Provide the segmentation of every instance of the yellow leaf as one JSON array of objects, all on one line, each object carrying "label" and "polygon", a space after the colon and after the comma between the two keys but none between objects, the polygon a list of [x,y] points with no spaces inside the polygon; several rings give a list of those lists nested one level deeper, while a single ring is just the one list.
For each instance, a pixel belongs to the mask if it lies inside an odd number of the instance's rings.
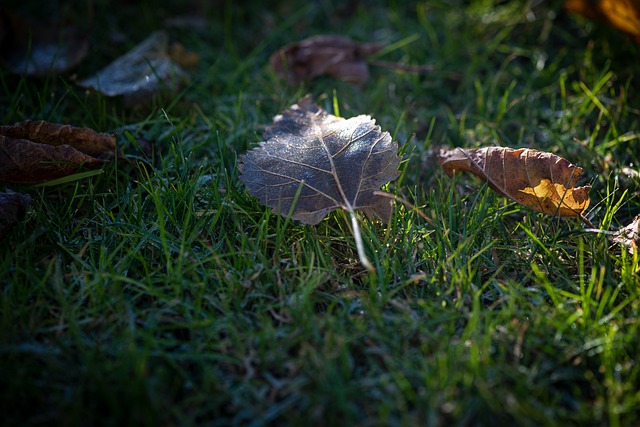
[{"label": "yellow leaf", "polygon": [[[583,187],[573,188],[565,188],[564,184],[552,183],[549,179],[544,179],[535,187],[527,187],[519,192],[528,196],[518,201],[524,205],[528,206],[535,210],[551,214],[556,213],[560,216],[576,217],[588,207],[590,200],[588,196],[588,188]],[[514,198],[519,199],[517,195]]]},{"label": "yellow leaf", "polygon": [[565,8],[570,11],[580,14],[590,19],[606,21],[611,25],[635,37],[636,41],[640,43],[640,1],[636,0],[567,0],[565,4]]}]

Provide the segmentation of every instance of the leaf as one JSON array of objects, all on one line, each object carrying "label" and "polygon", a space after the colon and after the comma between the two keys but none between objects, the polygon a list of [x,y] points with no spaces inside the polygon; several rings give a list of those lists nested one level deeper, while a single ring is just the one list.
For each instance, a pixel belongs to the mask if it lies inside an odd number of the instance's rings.
[{"label": "leaf", "polygon": [[569,217],[578,217],[584,220],[582,213],[588,207],[590,200],[588,194],[591,186],[575,187],[583,170],[557,155],[526,148],[518,149],[499,147],[486,147],[477,149],[443,148],[439,155],[441,164],[446,173],[450,175],[457,171],[469,172],[486,181],[490,188],[507,197],[521,204],[543,213]]},{"label": "leaf", "polygon": [[0,242],[8,234],[15,225],[18,222],[23,218],[29,205],[32,203],[32,199],[29,195],[18,193],[8,190],[9,191],[0,193]]},{"label": "leaf", "polygon": [[37,76],[60,73],[68,70],[79,64],[87,56],[89,44],[87,36],[79,33],[75,28],[59,28],[42,26],[28,20],[6,9],[0,9],[0,61],[11,73]]},{"label": "leaf", "polygon": [[179,65],[187,68],[191,68],[197,66],[200,62],[200,55],[194,52],[187,51],[183,44],[179,42],[173,42],[169,47],[167,52],[172,61]]},{"label": "leaf", "polygon": [[[93,76],[78,82],[80,86],[93,89],[111,97],[122,95],[127,103],[132,104],[142,103],[164,88],[170,90],[176,90],[181,82],[187,78],[187,74],[172,60],[168,50],[168,35],[164,32],[160,31],[154,33],[126,54],[116,60]],[[189,60],[192,64],[197,59],[190,57]]]},{"label": "leaf", "polygon": [[630,254],[632,254],[637,251],[640,246],[640,214],[634,218],[634,219],[630,224],[616,232],[613,241],[617,243],[625,246]]},{"label": "leaf", "polygon": [[393,142],[388,132],[382,132],[371,117],[363,115],[347,119],[337,117],[329,114],[306,97],[274,119],[274,124],[265,130],[266,140],[240,158],[241,180],[245,183],[249,194],[259,199],[261,203],[271,207],[279,214],[285,216],[290,212],[293,219],[312,225],[318,224],[329,212],[339,208],[350,212],[361,261],[369,268],[361,245],[354,210],[363,210],[368,216],[375,215],[384,221],[388,220],[392,207],[388,198],[374,193],[384,184],[398,177],[400,159],[397,154],[397,143]]},{"label": "leaf", "polygon": [[359,43],[347,37],[328,35],[319,35],[288,45],[274,53],[269,60],[271,67],[284,78],[296,83],[307,81],[319,76],[326,75],[362,86],[369,78],[369,67],[366,60],[368,56],[381,50],[385,45],[378,43]]},{"label": "leaf", "polygon": [[288,214],[300,186],[302,188],[291,218],[312,225],[318,224],[330,211],[340,208],[350,211],[361,210],[387,221],[390,213],[389,198],[372,194],[382,185],[397,177],[400,159],[397,155],[397,143],[392,142],[390,133],[381,131],[370,116],[361,115],[347,120],[328,114],[308,97],[303,99],[282,114],[275,117],[273,126],[267,128],[265,135],[267,140],[240,158],[241,179],[245,184],[249,193],[284,216]]},{"label": "leaf", "polygon": [[635,37],[636,41],[640,43],[640,3],[636,0],[567,0],[565,4],[565,8],[570,11],[580,14],[590,19],[604,21],[617,28]]},{"label": "leaf", "polygon": [[115,136],[108,134],[98,133],[91,129],[74,127],[67,125],[50,123],[43,121],[27,121],[8,126],[0,126],[0,181],[22,184],[36,184],[49,181],[78,172],[81,167],[96,168],[101,166],[104,162],[113,160],[116,153]]}]

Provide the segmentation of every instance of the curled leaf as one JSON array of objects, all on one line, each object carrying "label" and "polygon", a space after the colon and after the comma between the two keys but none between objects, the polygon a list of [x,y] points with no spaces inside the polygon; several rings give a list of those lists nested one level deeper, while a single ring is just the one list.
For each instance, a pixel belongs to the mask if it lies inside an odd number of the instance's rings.
[{"label": "curled leaf", "polygon": [[530,149],[516,149],[500,147],[486,147],[477,149],[443,148],[440,153],[440,162],[445,172],[450,175],[457,171],[469,172],[486,181],[490,188],[507,197],[521,204],[543,213],[569,217],[578,217],[584,220],[582,214],[589,204],[589,185],[576,187],[583,169],[554,154]]},{"label": "curled leaf", "polygon": [[163,88],[170,90],[176,89],[182,81],[186,79],[187,75],[171,58],[168,49],[168,35],[164,32],[160,31],[154,33],[126,54],[119,58],[93,76],[78,82],[80,86],[93,89],[109,96],[124,96],[125,100],[131,104],[140,103],[145,101]]},{"label": "curled leaf", "polygon": [[330,35],[318,35],[286,46],[274,53],[270,59],[270,65],[284,78],[296,83],[307,81],[319,76],[326,75],[358,85],[364,85],[369,78],[369,67],[367,63],[367,56],[377,52],[385,46],[379,43],[359,43],[347,37]]},{"label": "curled leaf", "polygon": [[18,222],[23,218],[29,205],[31,204],[32,199],[29,195],[18,193],[8,190],[9,191],[0,193],[0,241],[6,236],[15,225]]},{"label": "curled leaf", "polygon": [[75,173],[82,167],[95,168],[100,167],[105,161],[109,161],[114,158],[116,151],[115,136],[108,134],[98,133],[91,129],[51,123],[43,121],[27,121],[8,126],[0,126],[0,181],[22,184],[35,184],[45,182]]}]

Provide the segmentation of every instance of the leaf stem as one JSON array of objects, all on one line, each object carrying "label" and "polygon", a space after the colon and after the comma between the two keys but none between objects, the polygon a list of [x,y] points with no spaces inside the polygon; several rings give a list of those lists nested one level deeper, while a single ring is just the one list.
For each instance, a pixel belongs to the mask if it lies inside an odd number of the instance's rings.
[{"label": "leaf stem", "polygon": [[351,219],[353,233],[359,258],[362,265],[370,272],[375,272],[375,268],[370,262],[367,257],[364,249],[364,245],[360,231],[360,229],[357,218],[354,211],[349,211]]},{"label": "leaf stem", "polygon": [[583,216],[579,213],[578,216],[579,219],[585,224],[592,229],[594,229],[596,228],[587,218]]}]

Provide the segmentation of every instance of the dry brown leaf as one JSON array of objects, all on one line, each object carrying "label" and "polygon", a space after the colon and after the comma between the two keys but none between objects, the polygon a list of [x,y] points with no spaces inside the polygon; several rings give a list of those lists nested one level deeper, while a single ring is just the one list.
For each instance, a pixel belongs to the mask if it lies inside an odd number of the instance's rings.
[{"label": "dry brown leaf", "polygon": [[635,37],[636,41],[640,43],[640,2],[637,0],[567,0],[565,4],[565,8],[572,12],[578,13],[590,19],[605,21],[611,25]]},{"label": "dry brown leaf", "polygon": [[310,80],[321,75],[326,75],[362,86],[369,78],[369,67],[367,63],[367,56],[377,52],[385,46],[379,43],[359,43],[347,37],[330,35],[319,35],[288,45],[274,53],[270,59],[270,65],[284,78],[297,83]]},{"label": "dry brown leaf", "polygon": [[489,187],[501,194],[521,204],[543,213],[568,217],[577,217],[586,221],[582,215],[590,203],[589,195],[590,185],[576,187],[583,169],[554,154],[525,148],[517,149],[498,147],[486,147],[477,149],[443,148],[440,154],[440,163],[445,171],[450,175],[457,171],[469,172],[487,181]]},{"label": "dry brown leaf", "polygon": [[640,246],[640,215],[637,215],[631,223],[617,232],[613,240],[617,243],[625,246],[630,254],[632,254],[637,251]]},{"label": "dry brown leaf", "polygon": [[30,21],[6,9],[0,9],[0,61],[11,73],[39,76],[64,72],[74,67],[84,59],[88,52],[89,43],[86,35],[80,34],[75,28],[62,28],[46,27]]},{"label": "dry brown leaf", "polygon": [[17,193],[9,190],[6,192],[0,193],[0,241],[6,236],[15,225],[18,222],[23,218],[29,205],[31,204],[32,200],[31,196],[25,194]]},{"label": "dry brown leaf", "polygon": [[27,121],[8,126],[0,126],[0,181],[21,184],[35,184],[49,181],[78,172],[80,167],[95,168],[99,167],[106,161],[113,160],[116,153],[115,136],[108,134],[98,133],[91,129],[74,127],[67,125],[50,123],[43,121]]}]

